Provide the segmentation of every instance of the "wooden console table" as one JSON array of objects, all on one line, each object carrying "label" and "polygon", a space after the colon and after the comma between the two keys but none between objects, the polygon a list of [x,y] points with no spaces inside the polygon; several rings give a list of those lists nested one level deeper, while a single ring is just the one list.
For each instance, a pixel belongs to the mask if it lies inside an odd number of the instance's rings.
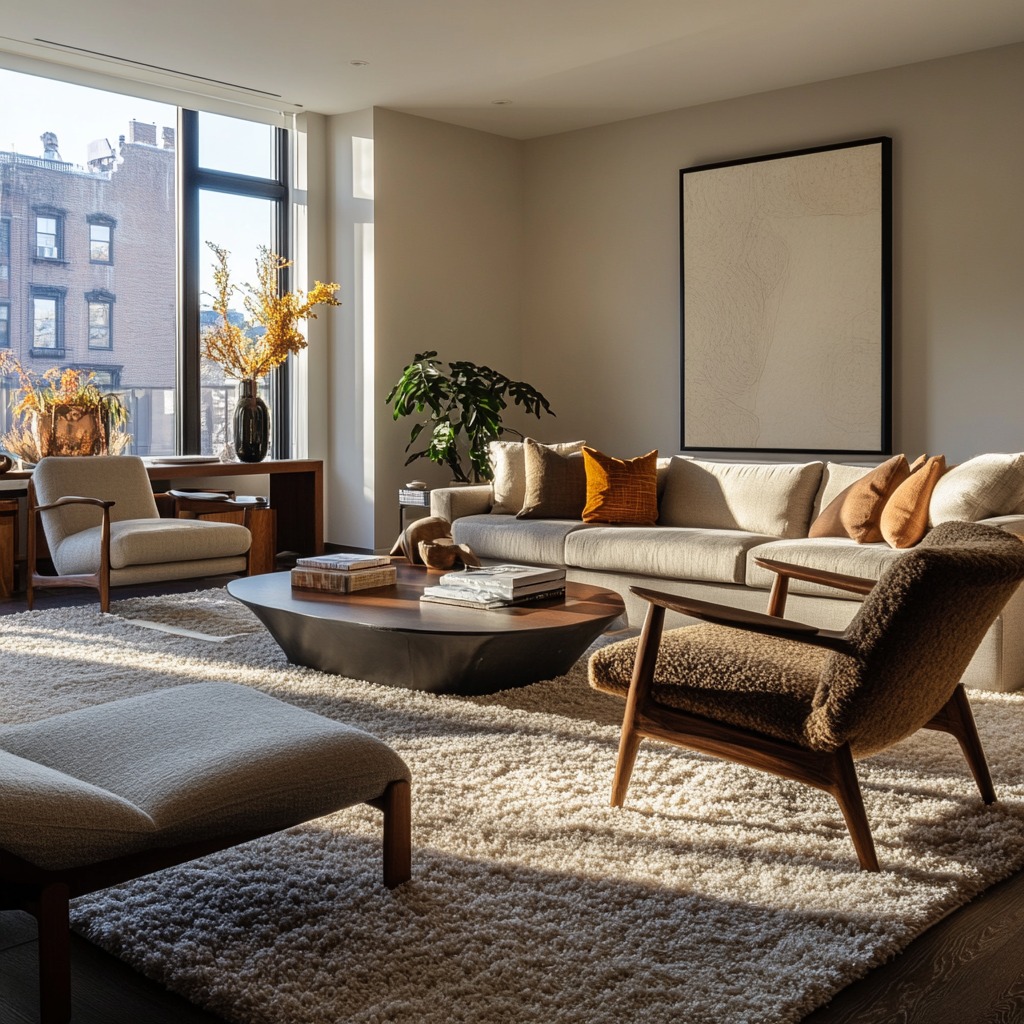
[{"label": "wooden console table", "polygon": [[[211,478],[269,476],[269,493],[270,507],[276,510],[277,550],[319,555],[324,549],[324,508],[323,463],[318,460],[268,460],[258,463],[216,463],[160,462],[154,458],[146,460],[147,472],[156,492],[165,491],[185,480],[203,480]],[[31,470],[8,472],[0,476],[2,480],[30,480]]]}]

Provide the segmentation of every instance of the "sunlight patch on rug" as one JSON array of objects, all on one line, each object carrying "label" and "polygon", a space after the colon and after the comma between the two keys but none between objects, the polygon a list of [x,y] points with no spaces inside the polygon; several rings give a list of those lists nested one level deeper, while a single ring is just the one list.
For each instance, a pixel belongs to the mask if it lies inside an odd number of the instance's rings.
[{"label": "sunlight patch on rug", "polygon": [[[156,688],[213,678],[242,683],[374,733],[395,747],[413,770],[414,880],[391,893],[380,882],[380,816],[359,807],[76,901],[74,926],[88,938],[191,1000],[239,1024],[518,1022],[768,1024],[797,1021],[841,988],[899,950],[919,932],[1024,862],[1024,698],[973,692],[971,696],[1001,802],[983,807],[954,741],[926,731],[858,766],[883,872],[861,873],[838,808],[828,795],[769,775],[654,743],[643,744],[625,808],[607,806],[623,704],[588,688],[582,661],[566,677],[483,697],[464,698],[420,693],[337,677],[290,665],[252,614],[222,591],[118,602],[111,617],[83,608],[27,613],[0,619],[0,718],[23,721]],[[230,639],[218,644],[131,626],[117,616],[137,617]]]}]

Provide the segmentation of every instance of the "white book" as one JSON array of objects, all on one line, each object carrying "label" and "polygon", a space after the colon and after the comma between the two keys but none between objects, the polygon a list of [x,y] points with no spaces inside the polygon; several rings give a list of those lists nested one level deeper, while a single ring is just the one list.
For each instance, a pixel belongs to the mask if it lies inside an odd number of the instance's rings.
[{"label": "white book", "polygon": [[296,559],[296,565],[300,567],[344,571],[353,571],[383,566],[390,564],[390,556],[381,556],[344,552],[303,557]]},{"label": "white book", "polygon": [[500,564],[491,566],[473,567],[444,574],[438,579],[441,586],[473,590],[496,596],[511,597],[529,592],[565,579],[565,568],[546,568],[512,564]]},{"label": "white book", "polygon": [[421,602],[444,604],[452,606],[491,609],[511,607],[550,599],[565,598],[565,587],[556,582],[546,584],[540,590],[523,595],[518,595],[514,598],[498,598],[483,592],[443,586],[426,587],[421,597]]}]

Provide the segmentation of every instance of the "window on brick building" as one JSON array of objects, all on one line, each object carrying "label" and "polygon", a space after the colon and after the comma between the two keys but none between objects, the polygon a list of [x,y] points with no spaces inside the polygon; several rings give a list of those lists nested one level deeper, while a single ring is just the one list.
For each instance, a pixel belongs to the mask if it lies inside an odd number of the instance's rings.
[{"label": "window on brick building", "polygon": [[89,232],[89,256],[90,262],[95,263],[109,264],[113,262],[113,231],[114,223],[111,219],[98,217],[91,217],[88,224]]},{"label": "window on brick building", "polygon": [[10,218],[5,217],[0,219],[0,281],[9,279],[11,225]]},{"label": "window on brick building", "polygon": [[10,348],[10,304],[6,302],[0,302],[0,348]]},{"label": "window on brick building", "polygon": [[87,315],[88,349],[93,350],[110,350],[113,346],[113,310],[114,296],[105,292],[86,293]]},{"label": "window on brick building", "polygon": [[35,255],[37,259],[58,260],[62,259],[62,238],[63,218],[55,212],[46,211],[35,214]]},{"label": "window on brick building", "polygon": [[32,318],[31,331],[31,355],[36,356],[62,356],[64,352],[63,335],[63,291],[55,288],[33,288],[31,294],[31,314]]}]

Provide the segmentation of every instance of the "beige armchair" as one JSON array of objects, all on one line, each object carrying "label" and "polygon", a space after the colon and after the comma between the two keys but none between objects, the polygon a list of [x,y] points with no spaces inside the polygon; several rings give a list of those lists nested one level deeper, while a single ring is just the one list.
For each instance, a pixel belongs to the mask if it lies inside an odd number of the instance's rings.
[{"label": "beige armchair", "polygon": [[[624,803],[640,741],[649,737],[705,752],[823,789],[833,795],[841,809],[863,869],[878,870],[878,862],[853,760],[886,748],[922,728],[946,731],[958,740],[985,803],[994,802],[995,793],[967,697],[959,679],[991,623],[1024,578],[1024,546],[1018,538],[995,527],[951,521],[933,529],[920,544],[892,563],[877,582],[759,559],[779,576],[767,616],[637,588],[632,591],[650,603],[641,636],[597,651],[588,663],[591,686],[627,700],[611,797],[613,807]],[[831,632],[781,618],[788,578],[799,578],[867,595],[846,631]],[[697,625],[662,631],[666,608],[704,621]]]},{"label": "beige armchair", "polygon": [[[101,611],[109,611],[110,587],[247,572],[251,533],[242,525],[196,519],[161,518],[144,463],[135,456],[46,457],[36,466],[29,484],[27,602],[32,609],[36,587],[90,587],[99,591]],[[57,575],[46,575],[38,572],[36,532],[41,523]]]}]

